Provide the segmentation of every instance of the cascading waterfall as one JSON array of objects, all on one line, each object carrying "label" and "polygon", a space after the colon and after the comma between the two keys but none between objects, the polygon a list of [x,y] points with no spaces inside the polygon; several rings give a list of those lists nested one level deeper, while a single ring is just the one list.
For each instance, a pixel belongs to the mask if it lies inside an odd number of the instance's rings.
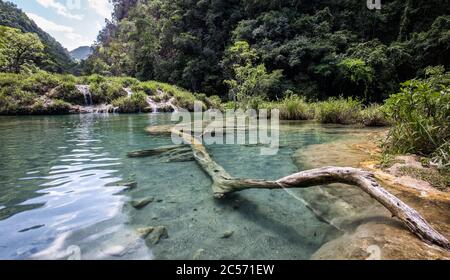
[{"label": "cascading waterfall", "polygon": [[158,104],[150,97],[147,98],[147,103],[151,106],[152,110],[152,113],[158,113]]},{"label": "cascading waterfall", "polygon": [[77,90],[83,94],[85,102],[85,106],[87,106],[88,107],[93,106],[92,96],[88,85],[76,85]]},{"label": "cascading waterfall", "polygon": [[[104,104],[102,105],[94,106],[90,89],[89,85],[76,85],[77,90],[84,95],[85,104],[83,108],[83,106],[79,106],[80,112],[89,113],[109,113],[111,112],[115,114],[119,112],[119,108],[111,105]],[[174,112],[178,112],[178,107],[174,105],[175,98],[172,97],[170,100],[166,101],[158,102],[160,103],[156,102],[148,95],[147,100],[148,105],[152,108],[152,114],[158,113],[159,108],[165,108],[170,107]],[[128,98],[131,98],[134,94],[131,88],[122,88],[127,94]],[[165,94],[162,91],[158,90],[156,95],[161,97]]]},{"label": "cascading waterfall", "polygon": [[[152,113],[158,113],[158,104],[150,97],[147,98],[147,103],[149,104],[152,109]],[[133,91],[129,88],[124,88],[124,90],[127,94],[129,99],[130,98],[131,98],[133,94]]]},{"label": "cascading waterfall", "polygon": [[133,94],[133,93],[131,89],[129,88],[124,88],[124,90],[127,94],[129,99]]}]

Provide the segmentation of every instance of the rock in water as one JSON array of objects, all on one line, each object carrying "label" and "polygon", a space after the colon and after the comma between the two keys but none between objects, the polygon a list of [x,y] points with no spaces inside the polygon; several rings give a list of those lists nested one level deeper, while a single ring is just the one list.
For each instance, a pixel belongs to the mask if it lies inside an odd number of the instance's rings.
[{"label": "rock in water", "polygon": [[221,238],[226,239],[226,238],[230,238],[234,233],[234,231],[226,231],[222,236]]},{"label": "rock in water", "polygon": [[148,235],[154,231],[154,227],[144,227],[146,228],[141,228],[137,229],[137,231],[140,237],[144,239],[147,238]]},{"label": "rock in water", "polygon": [[134,182],[128,182],[123,184],[123,186],[124,186],[128,189],[126,190],[131,190],[137,188],[137,184],[138,185],[136,181],[132,181]]},{"label": "rock in water", "polygon": [[141,209],[148,205],[150,203],[154,201],[154,198],[152,197],[148,197],[144,198],[131,201],[131,205],[135,208],[137,209]]},{"label": "rock in water", "polygon": [[196,251],[193,257],[193,260],[198,260],[202,257],[201,256],[205,251],[204,249],[200,249]]},{"label": "rock in water", "polygon": [[152,243],[153,244],[157,244],[162,239],[166,239],[170,236],[168,236],[167,228],[163,226],[157,226],[159,227],[155,227],[149,238]]}]

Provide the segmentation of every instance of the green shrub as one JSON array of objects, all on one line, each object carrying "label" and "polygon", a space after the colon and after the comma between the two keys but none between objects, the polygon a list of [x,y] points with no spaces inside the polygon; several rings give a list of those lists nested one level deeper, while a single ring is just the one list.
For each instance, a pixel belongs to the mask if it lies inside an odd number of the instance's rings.
[{"label": "green shrub", "polygon": [[157,103],[162,102],[162,97],[160,95],[156,95],[151,97],[153,101]]},{"label": "green shrub", "polygon": [[60,78],[56,75],[44,71],[40,71],[36,73],[28,76],[22,82],[22,88],[23,90],[35,93],[39,95],[43,95],[47,93],[52,89],[58,86],[61,82]]},{"label": "green shrub", "polygon": [[91,75],[86,77],[83,77],[82,82],[82,84],[90,84],[88,85],[95,84],[99,84],[106,81],[106,77],[96,74]]},{"label": "green shrub", "polygon": [[222,101],[220,97],[215,95],[207,98],[206,104],[208,107],[209,108],[223,110]]},{"label": "green shrub", "polygon": [[279,105],[280,114],[280,118],[284,120],[309,120],[314,118],[314,109],[306,102],[304,98],[296,95],[291,94],[286,97]]},{"label": "green shrub", "polygon": [[0,73],[0,88],[2,89],[15,87],[13,88],[21,88],[22,86],[22,81],[24,78],[23,76],[19,74],[7,73]]},{"label": "green shrub", "polygon": [[89,84],[93,102],[95,104],[110,103],[115,100],[121,97],[126,97],[127,93],[121,83],[113,80],[106,79],[98,83],[93,83]]},{"label": "green shrub", "polygon": [[15,87],[2,87],[0,90],[0,114],[18,114],[26,112],[26,107],[32,105],[38,97],[38,95],[34,93],[25,91]]},{"label": "green shrub", "polygon": [[382,110],[382,106],[376,104],[372,104],[361,111],[361,122],[366,126],[372,127],[379,126],[385,126],[389,125],[389,122]]},{"label": "green shrub", "polygon": [[83,95],[76,87],[74,83],[70,82],[64,82],[51,91],[50,97],[53,98],[60,99],[69,103],[77,105],[84,105],[85,103],[85,99]]},{"label": "green shrub", "polygon": [[113,106],[119,108],[119,112],[124,113],[135,113],[144,111],[148,106],[147,99],[148,95],[143,92],[136,92],[131,97],[125,96],[127,97],[121,97],[113,101]]},{"label": "green shrub", "polygon": [[0,92],[0,114],[13,114],[17,113],[18,107],[18,105],[12,97],[4,93]]},{"label": "green shrub", "polygon": [[265,100],[263,97],[259,96],[248,96],[247,98],[240,102],[240,108],[245,110],[250,109],[257,110],[261,109],[260,105],[261,106]]},{"label": "green shrub", "polygon": [[131,87],[140,83],[136,78],[128,77],[111,77],[113,78],[109,78],[116,83],[120,84],[123,87],[127,87],[125,88]]},{"label": "green shrub", "polygon": [[65,114],[69,113],[71,106],[72,105],[62,100],[54,99],[51,103],[47,105],[47,114]]},{"label": "green shrub", "polygon": [[346,99],[342,98],[331,98],[326,101],[318,103],[317,108],[317,117],[320,122],[325,124],[329,123],[338,124],[355,124],[360,122],[360,113],[362,109],[362,103],[358,100],[351,98]]},{"label": "green shrub", "polygon": [[[176,86],[158,82],[154,81],[148,81],[137,84],[131,87],[133,91],[142,91],[151,96],[153,96],[152,98],[155,102],[166,101],[173,97],[175,98],[174,104],[179,107],[192,111],[194,110],[194,102],[199,101],[194,94],[186,90]],[[202,104],[203,109],[206,109],[206,103],[200,100]],[[160,97],[158,92],[162,92],[163,93]],[[200,98],[203,98],[201,95]]]},{"label": "green shrub", "polygon": [[35,102],[31,108],[28,113],[33,114],[65,114],[69,113],[71,106],[70,104],[62,100],[58,100],[58,99],[53,100],[49,103],[45,104],[43,100],[40,99]]},{"label": "green shrub", "polygon": [[426,156],[433,155],[436,157],[435,161],[440,161],[442,166],[448,164],[449,151],[448,147],[450,139],[450,72],[444,73],[444,67],[435,67],[426,69],[427,78],[410,80],[402,84],[402,88],[398,94],[391,95],[384,107],[384,111],[392,123],[385,146],[385,150],[390,153],[412,153]]}]

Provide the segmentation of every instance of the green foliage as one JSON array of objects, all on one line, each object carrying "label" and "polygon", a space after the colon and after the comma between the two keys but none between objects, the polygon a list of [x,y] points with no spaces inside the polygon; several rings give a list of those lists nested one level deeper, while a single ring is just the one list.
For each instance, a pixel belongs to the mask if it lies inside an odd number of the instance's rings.
[{"label": "green foliage", "polygon": [[366,126],[372,127],[383,126],[387,126],[389,125],[389,121],[384,113],[382,109],[382,106],[375,104],[371,104],[371,105],[362,110],[360,114],[360,119],[362,123]]},{"label": "green foliage", "polygon": [[313,106],[305,101],[305,99],[296,95],[288,95],[280,104],[278,108],[280,111],[280,118],[286,120],[309,120],[315,118],[314,110]]},{"label": "green foliage", "polygon": [[32,69],[36,66],[36,62],[43,54],[44,46],[37,35],[32,33],[22,33],[20,30],[3,26],[0,26],[0,70],[3,71],[18,73],[27,69]]},{"label": "green foliage", "polygon": [[436,160],[444,165],[448,165],[448,150],[450,138],[450,72],[444,72],[444,67],[435,67],[426,69],[426,79],[415,79],[403,83],[400,92],[391,96],[386,102],[384,109],[392,124],[385,147],[387,152],[394,153],[413,153],[426,156],[431,155],[436,156]]},{"label": "green foliage", "polygon": [[94,79],[89,85],[93,103],[96,104],[110,103],[118,98],[128,96],[123,86],[119,81],[108,79]]},{"label": "green foliage", "polygon": [[0,114],[19,114],[27,110],[23,109],[26,108],[34,103],[37,98],[37,95],[33,93],[21,90],[17,88],[5,89],[7,88],[1,88],[0,93]]},{"label": "green foliage", "polygon": [[366,65],[366,64],[362,59],[358,59],[346,58],[338,64],[338,66],[341,72],[343,79],[347,79],[357,87],[362,85],[364,89],[364,96],[367,100],[368,96],[368,90],[369,86],[373,79],[374,74],[372,68]]},{"label": "green foliage", "polygon": [[29,112],[31,114],[39,115],[40,114],[49,114],[53,115],[58,114],[65,114],[69,113],[71,106],[70,104],[66,102],[61,100],[56,99],[51,101],[51,102],[47,104],[43,101],[41,100],[37,100],[32,106]]},{"label": "green foliage", "polygon": [[5,26],[17,29],[24,33],[32,33],[38,36],[44,47],[44,52],[40,59],[35,63],[39,68],[51,72],[56,72],[58,73],[67,72],[72,69],[75,65],[70,56],[67,50],[62,47],[54,38],[40,28],[23,12],[14,4],[6,1],[0,0],[0,26]]},{"label": "green foliage", "polygon": [[258,96],[262,98],[267,98],[270,94],[278,85],[282,77],[282,70],[276,70],[271,73],[268,73],[264,64],[254,65],[254,62],[257,58],[254,50],[250,49],[248,43],[243,41],[239,41],[229,48],[228,53],[229,57],[226,58],[225,61],[233,61],[232,68],[232,79],[225,81],[230,90],[230,95],[235,101],[244,102],[252,96]]},{"label": "green foliage", "polygon": [[[0,114],[13,114],[60,113],[65,112],[64,106],[55,106],[60,108],[53,109],[52,100],[58,105],[58,100],[74,105],[85,105],[84,95],[77,89],[75,85],[89,85],[94,105],[105,104],[115,104],[122,108],[122,112],[143,112],[147,105],[147,96],[151,95],[153,100],[157,102],[166,102],[171,101],[178,106],[193,111],[195,102],[199,102],[203,109],[212,108],[222,109],[221,99],[217,96],[208,97],[204,94],[192,93],[179,87],[154,81],[140,82],[134,78],[126,77],[108,77],[97,75],[78,77],[71,75],[52,74],[44,71],[39,71],[33,74],[0,73]],[[132,94],[131,98],[128,97],[127,89],[131,90]]]},{"label": "green foliage", "polygon": [[408,166],[403,167],[399,168],[399,173],[403,176],[410,176],[414,178],[428,182],[434,187],[442,191],[447,191],[450,187],[450,172],[440,171],[435,169],[429,168],[416,168]]},{"label": "green foliage", "polygon": [[[308,98],[324,100],[328,98],[341,96],[358,98],[367,103],[381,103],[391,94],[398,91],[400,82],[416,77],[426,66],[440,64],[450,68],[448,51],[450,6],[444,0],[416,1],[393,0],[383,4],[383,9],[375,11],[366,8],[364,1],[358,0],[331,1],[327,0],[307,1],[250,1],[228,0],[202,1],[163,0],[155,1],[114,0],[114,18],[100,34],[94,53],[84,65],[86,71],[107,75],[128,75],[144,80],[156,80],[180,86],[194,92],[202,92],[208,95],[218,95],[224,100],[228,98],[225,80],[233,89],[243,84],[237,80],[234,65],[241,65],[241,76],[250,76],[263,68],[266,73],[282,70],[283,75],[269,91],[255,92],[251,95],[261,95],[262,99],[276,100],[283,98],[282,93],[288,90],[301,93]],[[253,80],[248,88],[255,85]],[[253,68],[245,67],[251,63]]]},{"label": "green foliage", "polygon": [[18,75],[15,76],[13,74],[12,77],[16,77],[16,79],[21,79],[21,81],[17,82],[17,85],[20,85],[24,90],[36,93],[40,95],[43,95],[47,93],[52,89],[61,84],[61,76],[57,75],[54,75],[44,71],[39,71],[31,75],[26,74]]},{"label": "green foliage", "polygon": [[360,120],[360,113],[362,109],[362,104],[359,100],[351,98],[343,99],[345,98],[330,98],[329,100],[322,102],[318,104],[317,116],[318,120],[322,123],[345,124],[357,124]]},{"label": "green foliage", "polygon": [[69,82],[64,82],[53,89],[50,93],[50,97],[53,98],[60,99],[72,104],[77,105],[84,105],[85,101],[84,97],[75,86],[75,83]]},{"label": "green foliage", "polygon": [[[142,82],[132,87],[132,91],[142,91],[149,95],[153,96],[153,100],[157,102],[159,101],[171,99],[173,96],[174,100],[174,104],[182,108],[184,108],[190,111],[194,111],[194,102],[202,100],[198,100],[194,94],[182,88],[164,83],[153,81],[148,81],[146,82]],[[206,107],[206,105],[203,106]]]},{"label": "green foliage", "polygon": [[130,97],[121,97],[117,99],[112,102],[113,106],[117,107],[119,108],[119,112],[124,113],[134,113],[143,112],[148,106],[147,100],[147,96],[148,95],[143,92],[136,92]]}]

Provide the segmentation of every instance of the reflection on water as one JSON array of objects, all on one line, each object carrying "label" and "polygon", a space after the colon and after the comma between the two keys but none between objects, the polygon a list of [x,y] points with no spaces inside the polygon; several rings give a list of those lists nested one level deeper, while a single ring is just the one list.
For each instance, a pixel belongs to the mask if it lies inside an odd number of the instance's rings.
[{"label": "reflection on water", "polygon": [[86,115],[77,117],[9,118],[2,118],[1,123],[2,137],[1,163],[2,185],[0,200],[1,208],[0,235],[0,258],[30,258],[46,249],[56,241],[61,242],[64,237],[68,237],[75,231],[85,229],[120,216],[125,197],[119,194],[124,188],[116,185],[123,179],[119,167],[122,163],[118,153],[112,156],[110,144],[105,140],[107,136],[97,132],[105,126],[99,124],[104,122],[101,116]]},{"label": "reflection on water", "polygon": [[[299,201],[284,191],[249,190],[232,196],[222,201],[212,199],[209,179],[194,162],[162,163],[153,158],[129,159],[126,152],[171,144],[169,136],[148,136],[144,130],[148,125],[167,124],[171,115],[98,115],[31,117],[0,117],[0,259],[50,258],[55,259],[71,259],[78,249],[82,259],[177,259],[181,258],[220,259],[307,259],[325,242],[338,234],[333,228],[319,220]],[[280,134],[281,152],[271,157],[260,156],[259,147],[247,146],[213,146],[209,147],[216,160],[234,176],[273,179],[295,172],[297,168],[291,157],[296,149],[310,145],[329,141],[341,137],[339,132],[315,125],[284,124]],[[138,237],[136,228],[163,226],[167,228],[169,237],[157,243]],[[128,200],[154,197],[154,202],[140,210],[130,207]],[[137,188],[126,191],[122,186],[127,182],[137,182]],[[230,238],[222,238],[225,232],[233,232]]]}]

